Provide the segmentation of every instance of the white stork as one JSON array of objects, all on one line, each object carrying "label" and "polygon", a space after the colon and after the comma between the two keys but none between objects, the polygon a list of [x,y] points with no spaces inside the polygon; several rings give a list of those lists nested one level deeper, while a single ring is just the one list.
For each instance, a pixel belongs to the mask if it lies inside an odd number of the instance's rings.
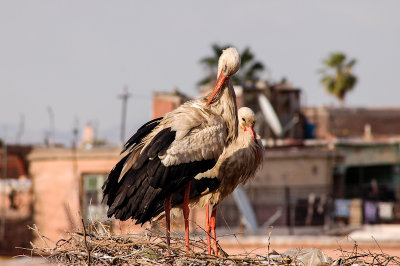
[{"label": "white stork", "polygon": [[[191,183],[190,202],[190,207],[206,207],[206,225],[208,249],[208,253],[211,254],[211,243],[210,232],[215,240],[215,254],[218,255],[215,227],[216,227],[215,221],[217,205],[226,197],[233,192],[238,185],[245,183],[254,176],[263,159],[264,149],[259,136],[255,134],[253,128],[256,121],[255,115],[251,108],[243,107],[238,110],[239,129],[238,130],[238,136],[230,145],[226,147],[213,168],[203,173],[198,174]],[[183,199],[183,192],[178,192],[173,195],[171,213],[175,216],[179,216]],[[209,216],[209,205],[213,206],[211,220]]]},{"label": "white stork", "polygon": [[109,207],[107,214],[121,220],[135,219],[137,224],[142,224],[153,219],[165,209],[166,217],[167,244],[170,245],[170,227],[169,216],[172,194],[176,192],[185,190],[183,209],[185,224],[186,248],[189,249],[189,230],[188,226],[190,181],[198,174],[213,168],[224,148],[237,138],[238,125],[236,99],[235,93],[229,77],[236,73],[240,66],[240,57],[238,51],[234,48],[227,48],[220,57],[218,64],[218,80],[212,92],[205,97],[187,102],[163,117],[150,121],[142,126],[126,143],[123,152],[129,151],[113,168],[103,186],[103,198]]}]

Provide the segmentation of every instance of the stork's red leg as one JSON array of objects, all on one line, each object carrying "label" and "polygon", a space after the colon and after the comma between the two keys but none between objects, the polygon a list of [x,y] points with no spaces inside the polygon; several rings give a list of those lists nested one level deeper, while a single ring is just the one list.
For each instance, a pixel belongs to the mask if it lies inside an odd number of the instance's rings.
[{"label": "stork's red leg", "polygon": [[210,224],[212,232],[212,237],[214,238],[215,244],[215,255],[218,256],[218,247],[216,235],[216,230],[215,232],[216,226],[216,207],[214,207],[212,211],[211,217],[210,220]]},{"label": "stork's red leg", "polygon": [[210,235],[211,231],[210,223],[209,212],[209,204],[207,204],[206,209],[206,223],[205,228],[206,226],[207,240],[208,254],[212,255],[211,254],[211,239]]},{"label": "stork's red leg", "polygon": [[172,194],[166,198],[164,202],[164,206],[166,221],[166,231],[167,245],[169,248],[170,244],[170,214],[171,206]]},{"label": "stork's red leg", "polygon": [[190,188],[190,181],[186,186],[184,198],[183,209],[184,220],[185,228],[185,233],[186,247],[186,251],[189,251],[189,223],[188,219],[190,210],[189,211],[189,206]]}]

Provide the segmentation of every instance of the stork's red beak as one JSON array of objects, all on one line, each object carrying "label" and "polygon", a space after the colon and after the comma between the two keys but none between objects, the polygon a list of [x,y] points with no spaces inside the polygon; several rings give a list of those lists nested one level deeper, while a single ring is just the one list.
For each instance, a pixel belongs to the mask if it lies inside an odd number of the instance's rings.
[{"label": "stork's red beak", "polygon": [[253,126],[249,126],[251,127],[245,127],[245,131],[249,131],[255,141],[256,137],[254,131],[254,130]]},{"label": "stork's red beak", "polygon": [[221,72],[218,78],[215,86],[208,99],[206,106],[209,106],[213,99],[224,83],[227,77]]}]

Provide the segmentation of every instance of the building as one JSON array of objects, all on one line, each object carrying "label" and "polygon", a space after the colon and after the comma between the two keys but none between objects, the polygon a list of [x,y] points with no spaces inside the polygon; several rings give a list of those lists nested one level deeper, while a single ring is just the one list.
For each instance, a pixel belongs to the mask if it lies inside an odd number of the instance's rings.
[{"label": "building", "polygon": [[358,137],[364,136],[366,138],[377,138],[395,136],[400,136],[400,108],[356,108],[334,107],[307,107],[302,109],[302,111],[310,122],[315,125],[315,137],[319,139],[339,138]]},{"label": "building", "polygon": [[172,93],[166,92],[155,92],[153,98],[152,116],[153,118],[157,118],[163,116],[164,114],[173,110],[182,104],[190,99],[189,97],[185,95],[178,91],[178,89],[174,89]]},{"label": "building", "polygon": [[[312,196],[315,200],[312,204],[326,204],[328,198],[333,192],[332,188],[334,181],[334,167],[341,162],[342,158],[338,152],[329,149],[325,147],[303,146],[282,146],[282,147],[267,148],[265,155],[263,164],[261,168],[256,174],[255,178],[249,182],[244,186],[245,190],[254,209],[259,226],[270,222],[275,225],[306,225],[306,221],[308,202]],[[229,196],[226,200],[222,202],[219,213],[222,219],[217,219],[221,227],[227,224],[231,227],[237,226],[240,221],[238,218],[240,215],[233,196]],[[313,219],[309,218],[308,225],[322,225],[327,211],[324,205],[323,211],[319,216],[315,215]],[[273,222],[269,219],[275,215],[277,217]]]},{"label": "building", "polygon": [[33,219],[42,234],[54,240],[64,236],[66,231],[71,231],[77,229],[82,225],[81,218],[106,220],[106,210],[105,206],[101,204],[102,196],[101,187],[110,170],[120,158],[120,149],[98,148],[89,150],[85,149],[45,148],[35,148],[29,155],[30,168],[29,172],[33,183],[33,192],[35,199],[33,206]]},{"label": "building", "polygon": [[0,244],[0,255],[13,255],[21,253],[16,250],[15,247],[30,247],[29,241],[33,240],[31,232],[27,229],[29,225],[33,225],[32,208],[32,186],[28,174],[28,162],[26,157],[33,147],[16,145],[8,146],[1,145],[0,156]]},{"label": "building", "polygon": [[[258,119],[257,122],[256,129],[259,135],[265,139],[278,139],[287,138],[301,140],[307,138],[306,126],[307,122],[305,117],[302,113],[300,106],[301,90],[297,88],[294,88],[288,84],[273,85],[265,83],[261,83],[254,87],[242,87],[238,95],[238,101],[244,106],[250,107],[256,114]],[[267,121],[259,105],[259,96],[261,95],[266,96],[271,104],[276,114],[283,129],[282,135],[280,136],[275,135]]]}]

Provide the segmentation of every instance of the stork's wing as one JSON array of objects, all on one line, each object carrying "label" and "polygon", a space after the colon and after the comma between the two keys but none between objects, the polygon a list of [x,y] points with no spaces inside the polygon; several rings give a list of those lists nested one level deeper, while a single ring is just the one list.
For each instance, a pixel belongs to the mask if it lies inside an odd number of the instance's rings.
[{"label": "stork's wing", "polygon": [[[221,201],[228,195],[233,192],[238,185],[247,181],[254,176],[263,159],[264,150],[259,136],[257,134],[257,139],[255,142],[249,133],[245,133],[225,148],[214,167],[206,172],[200,173],[191,181],[190,201],[195,203],[198,202],[203,202],[199,199],[206,195],[208,203],[211,197],[211,204],[217,204]],[[173,194],[172,205],[174,207],[182,204],[184,199],[183,190]],[[163,206],[159,204],[158,209],[159,214],[163,211]],[[209,193],[217,193],[218,194],[210,197]]]},{"label": "stork's wing", "polygon": [[219,170],[219,174],[222,178],[229,194],[240,184],[245,184],[249,179],[253,177],[263,161],[264,150],[259,136],[258,135],[255,141],[248,132],[245,132],[231,144],[224,154],[225,160],[222,161]]},{"label": "stork's wing", "polygon": [[226,127],[221,118],[213,113],[207,108],[191,103],[182,106],[164,117],[156,128],[143,139],[141,152],[135,156],[130,156],[125,159],[124,165],[133,165],[128,169],[123,170],[124,175],[117,184],[118,188],[113,199],[107,202],[110,207],[108,211],[109,216],[115,215],[118,219],[125,220],[132,217],[139,223],[143,223],[154,217],[155,206],[162,204],[167,196],[183,188],[197,174],[212,168],[223,149],[226,137]]},{"label": "stork's wing", "polygon": [[105,182],[102,187],[103,191],[103,201],[106,200],[107,205],[110,206],[114,201],[117,195],[118,190],[120,186],[119,183],[121,176],[126,172],[126,168],[130,160],[137,154],[133,152],[134,148],[143,141],[143,139],[153,131],[156,126],[158,126],[162,118],[154,119],[146,123],[138,129],[136,133],[127,141],[121,154],[130,148],[130,153],[124,156],[114,167],[110,172],[109,176]]},{"label": "stork's wing", "polygon": [[161,117],[152,120],[146,123],[138,129],[136,133],[128,140],[124,146],[124,148],[121,152],[121,154],[123,153],[130,148],[133,148],[142,141],[143,137],[144,137],[150,133],[155,127],[159,125],[160,121],[163,117]]}]

